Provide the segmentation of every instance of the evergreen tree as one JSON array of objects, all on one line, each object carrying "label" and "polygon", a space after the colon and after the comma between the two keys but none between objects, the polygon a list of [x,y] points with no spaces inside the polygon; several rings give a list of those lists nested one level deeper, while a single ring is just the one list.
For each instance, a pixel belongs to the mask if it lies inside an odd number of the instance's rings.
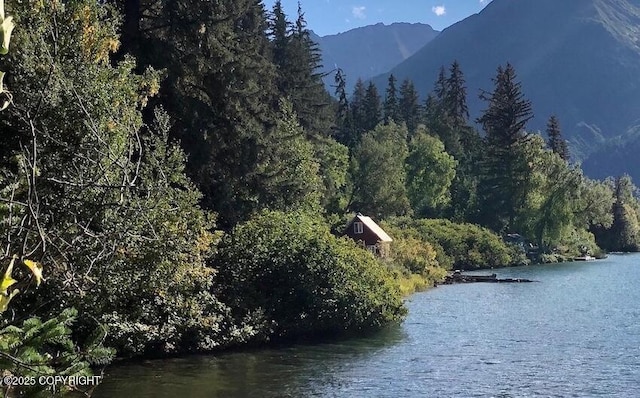
[{"label": "evergreen tree", "polygon": [[469,113],[467,103],[467,95],[464,76],[459,63],[455,60],[451,66],[449,72],[449,76],[446,80],[446,91],[443,100],[443,104],[448,121],[452,127],[459,129],[466,126],[469,117]]},{"label": "evergreen tree", "polygon": [[331,98],[324,85],[320,71],[322,66],[321,55],[318,45],[311,38],[303,12],[299,2],[297,19],[290,32],[288,45],[285,52],[285,59],[275,61],[279,67],[280,94],[290,98],[301,125],[310,137],[319,136],[328,136],[334,121],[331,106]]},{"label": "evergreen tree", "polygon": [[346,91],[346,81],[342,69],[337,69],[334,79],[335,85],[335,95],[338,101],[336,109],[336,129],[333,135],[337,140],[339,142],[348,146],[350,141],[353,128],[352,116]]},{"label": "evergreen tree", "polygon": [[[424,111],[422,114],[421,122],[431,130],[429,131],[435,131],[438,127],[436,123],[438,119],[439,109],[439,104],[437,100],[434,96],[433,92],[428,94],[423,106]],[[439,136],[439,134],[433,133],[435,135]]]},{"label": "evergreen tree", "polygon": [[188,171],[204,195],[203,205],[219,213],[220,227],[227,228],[266,205],[256,202],[266,188],[263,179],[257,172],[260,153],[272,144],[265,139],[275,126],[278,115],[277,86],[278,69],[271,61],[271,45],[267,36],[267,15],[260,2],[253,0],[224,0],[216,2],[204,2],[193,0],[156,0],[154,6],[145,11],[151,16],[142,20],[145,39],[156,44],[152,47],[163,51],[152,51],[146,56],[153,67],[169,69],[161,102],[174,120],[170,135],[179,139],[188,156]]},{"label": "evergreen tree", "polygon": [[565,162],[569,161],[570,156],[566,140],[563,139],[558,119],[554,114],[549,119],[547,125],[548,144],[549,148],[555,153],[559,155]]},{"label": "evergreen tree", "polygon": [[350,106],[352,126],[350,138],[343,143],[352,149],[359,143],[362,136],[367,130],[368,122],[367,124],[366,103],[367,90],[362,79],[359,78],[356,82],[354,88]]},{"label": "evergreen tree", "polygon": [[446,72],[445,67],[441,66],[439,70],[438,77],[434,86],[434,90],[433,91],[434,95],[441,107],[443,106],[444,102],[448,95],[448,90]]},{"label": "evergreen tree", "polygon": [[[445,141],[445,149],[459,161],[454,181],[451,186],[451,206],[449,210],[449,216],[460,221],[468,219],[476,211],[477,183],[477,165],[481,148],[481,139],[476,129],[468,124],[469,114],[467,104],[467,95],[464,76],[458,62],[454,61],[449,69],[449,75],[444,83],[446,88],[444,97],[441,102],[433,105],[434,111],[429,125],[438,131],[438,135]],[[437,83],[438,87],[443,83]]]},{"label": "evergreen tree", "polygon": [[366,132],[371,131],[382,121],[382,110],[381,99],[376,87],[373,83],[370,81],[366,91],[364,103],[365,102],[364,108],[365,122],[364,127]]},{"label": "evergreen tree", "polygon": [[480,98],[488,102],[488,108],[478,120],[486,134],[481,179],[479,188],[481,216],[481,222],[497,231],[511,231],[518,227],[517,218],[523,208],[529,189],[530,166],[527,162],[523,152],[525,143],[529,138],[525,130],[526,124],[533,116],[530,103],[523,95],[513,67],[508,63],[505,68],[499,66],[494,82],[494,89],[492,93],[483,92]]},{"label": "evergreen tree", "polygon": [[426,120],[427,125],[443,142],[448,153],[452,154],[455,158],[460,160],[464,157],[470,158],[465,152],[473,138],[467,135],[474,135],[474,130],[469,128],[467,121],[469,116],[466,100],[466,89],[464,77],[458,62],[454,61],[450,68],[448,78],[446,75],[445,68],[441,67],[438,78],[434,86],[433,94],[429,104],[429,109]]},{"label": "evergreen tree", "polygon": [[260,191],[258,202],[273,210],[293,210],[300,209],[317,211],[320,203],[321,181],[319,175],[319,165],[316,160],[313,145],[306,139],[304,131],[299,124],[291,104],[285,100],[281,100],[281,114],[275,128],[270,130],[265,138],[271,145],[264,147],[260,153],[256,172],[260,176],[263,187]]},{"label": "evergreen tree", "polygon": [[279,90],[283,92],[287,92],[287,88],[281,86],[287,83],[287,79],[284,78],[284,73],[283,69],[286,69],[287,63],[288,50],[290,42],[290,38],[289,34],[291,27],[291,23],[288,21],[280,0],[277,0],[273,6],[269,22],[269,36],[271,43],[273,61],[277,65],[281,72]]},{"label": "evergreen tree", "polygon": [[522,95],[521,83],[517,81],[516,72],[511,64],[507,64],[505,68],[498,67],[496,78],[492,79],[495,87],[492,93],[483,92],[480,98],[488,102],[488,108],[478,120],[482,125],[489,138],[503,144],[507,147],[521,142],[527,138],[525,130],[527,122],[533,118],[531,103]]},{"label": "evergreen tree", "polygon": [[408,79],[405,79],[400,88],[400,97],[399,101],[400,115],[400,121],[405,123],[407,127],[410,137],[415,132],[419,124],[421,116],[421,111],[418,94],[412,81]]},{"label": "evergreen tree", "polygon": [[398,95],[396,85],[396,79],[392,73],[389,77],[388,82],[384,104],[384,120],[387,124],[391,121],[397,122],[401,119],[400,114],[398,100]]},{"label": "evergreen tree", "polygon": [[613,206],[613,223],[608,233],[609,237],[606,248],[612,251],[634,252],[639,250],[640,246],[640,228],[637,210],[637,200],[634,196],[634,193],[637,189],[633,184],[628,174],[623,176],[616,178],[614,188],[615,198],[615,202]]}]

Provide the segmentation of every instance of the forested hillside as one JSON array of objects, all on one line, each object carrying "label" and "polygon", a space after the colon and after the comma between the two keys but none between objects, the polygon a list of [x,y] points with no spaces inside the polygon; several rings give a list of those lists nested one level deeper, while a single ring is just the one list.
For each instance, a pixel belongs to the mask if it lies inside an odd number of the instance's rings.
[{"label": "forested hillside", "polygon": [[[335,74],[335,99],[325,90],[319,70],[321,58],[302,14],[286,17],[278,1],[271,11],[255,0],[8,1],[1,10],[3,44],[0,61],[2,92],[0,172],[0,262],[3,275],[0,293],[0,366],[12,375],[90,375],[115,358],[171,355],[285,341],[362,333],[403,319],[402,296],[442,279],[451,267],[473,269],[552,260],[608,250],[638,250],[640,205],[629,177],[596,181],[585,177],[571,162],[557,119],[548,120],[548,141],[527,131],[532,105],[524,95],[514,66],[497,62],[493,82],[482,95],[486,110],[478,120],[480,132],[469,117],[464,73],[457,61],[442,68],[429,98],[421,99],[413,82],[389,77],[384,93],[358,79],[351,94],[340,71]],[[373,217],[394,237],[391,257],[380,259],[343,235],[344,227],[357,211]],[[527,259],[525,245],[507,244],[502,238],[509,233],[520,233],[538,253]],[[50,386],[29,386],[25,393]]]},{"label": "forested hillside", "polygon": [[391,72],[400,80],[411,78],[421,96],[425,97],[430,90],[433,77],[441,66],[457,60],[466,73],[469,90],[469,109],[473,118],[478,118],[486,108],[479,94],[488,84],[497,64],[511,63],[517,70],[523,84],[522,90],[532,102],[534,116],[530,124],[531,131],[544,131],[546,122],[553,113],[558,116],[575,159],[584,163],[586,175],[601,178],[603,170],[630,173],[635,179],[640,178],[639,168],[629,167],[634,158],[625,149],[626,144],[638,146],[637,129],[639,124],[640,88],[637,77],[640,73],[640,47],[637,40],[637,27],[640,22],[640,3],[629,0],[493,0],[480,12],[446,29],[411,57],[390,71],[373,80],[379,88],[384,87]]}]

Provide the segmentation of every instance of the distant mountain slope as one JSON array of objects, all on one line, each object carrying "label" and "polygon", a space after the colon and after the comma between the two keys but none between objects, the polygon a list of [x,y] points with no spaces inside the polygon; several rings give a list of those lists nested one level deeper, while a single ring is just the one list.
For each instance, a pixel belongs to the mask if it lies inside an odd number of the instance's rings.
[{"label": "distant mountain slope", "polygon": [[[323,71],[328,72],[339,67],[346,73],[348,88],[351,89],[359,77],[365,80],[388,71],[409,57],[438,35],[438,31],[433,30],[431,26],[424,24],[395,23],[390,25],[378,24],[354,29],[343,33],[321,37],[313,34],[313,39],[318,43],[322,52],[324,66]],[[326,77],[325,82],[329,85],[334,84],[333,75]]]},{"label": "distant mountain slope", "polygon": [[[495,0],[482,11],[446,29],[418,52],[391,71],[398,79],[411,78],[423,96],[431,90],[439,68],[457,59],[460,63],[467,79],[470,107],[473,117],[477,117],[485,106],[478,98],[479,89],[491,90],[496,67],[510,61],[515,67],[526,95],[533,103],[535,118],[529,126],[533,129],[543,129],[547,119],[553,112],[559,116],[564,132],[574,142],[573,149],[585,158],[607,139],[624,134],[640,121],[640,0]],[[380,88],[385,86],[388,73],[373,79]]]}]

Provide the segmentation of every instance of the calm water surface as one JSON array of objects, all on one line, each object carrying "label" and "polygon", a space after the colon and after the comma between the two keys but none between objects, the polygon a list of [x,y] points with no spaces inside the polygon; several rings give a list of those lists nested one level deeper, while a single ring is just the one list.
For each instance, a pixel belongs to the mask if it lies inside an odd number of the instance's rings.
[{"label": "calm water surface", "polygon": [[495,270],[499,277],[530,278],[540,282],[527,284],[478,284],[443,286],[412,296],[407,303],[409,315],[404,323],[370,337],[331,344],[309,345],[212,356],[156,361],[109,368],[106,380],[95,393],[97,397],[159,398],[166,397],[204,398],[231,397],[609,397],[640,397],[640,255],[619,255],[602,261]]}]

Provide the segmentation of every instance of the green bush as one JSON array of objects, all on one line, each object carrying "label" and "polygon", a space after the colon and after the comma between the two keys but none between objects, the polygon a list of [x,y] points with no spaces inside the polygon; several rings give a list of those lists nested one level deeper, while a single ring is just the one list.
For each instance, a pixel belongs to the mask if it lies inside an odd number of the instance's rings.
[{"label": "green bush", "polygon": [[407,218],[395,218],[383,224],[383,228],[392,231],[395,239],[402,238],[406,239],[411,238],[418,239],[431,244],[436,252],[436,259],[440,266],[447,269],[456,269],[467,270],[498,267],[503,267],[520,263],[522,259],[517,249],[506,244],[499,236],[485,228],[473,224],[463,223],[459,224],[443,219],[426,219],[414,220]]},{"label": "green bush", "polygon": [[[219,271],[217,278],[221,299],[231,307],[237,319],[253,321],[261,339],[265,340],[343,332],[362,329],[374,329],[401,319],[405,313],[398,287],[393,281],[390,272],[369,253],[357,247],[355,243],[345,238],[337,238],[330,233],[328,227],[314,217],[303,213],[264,212],[254,219],[239,225],[228,235],[224,237],[218,249],[216,264]],[[257,314],[258,320],[250,319]]]},{"label": "green bush", "polygon": [[560,243],[556,249],[556,252],[570,258],[580,256],[587,254],[598,257],[603,257],[604,253],[596,243],[594,235],[590,232],[580,228],[572,228],[565,232],[561,238]]},{"label": "green bush", "polygon": [[418,238],[410,236],[404,236],[401,230],[389,226],[385,226],[386,231],[395,239],[393,240],[390,258],[383,260],[393,273],[403,295],[408,295],[417,291],[421,291],[441,281],[445,277],[447,272],[445,268],[441,267],[437,260],[437,251],[430,243]]}]

